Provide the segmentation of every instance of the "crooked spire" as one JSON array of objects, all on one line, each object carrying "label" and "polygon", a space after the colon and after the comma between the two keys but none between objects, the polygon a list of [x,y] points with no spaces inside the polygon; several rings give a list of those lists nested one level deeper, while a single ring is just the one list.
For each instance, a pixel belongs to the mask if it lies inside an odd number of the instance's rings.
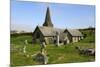
[{"label": "crooked spire", "polygon": [[48,6],[46,14],[45,21],[43,25],[43,26],[52,27],[53,27],[52,21],[51,20],[49,7]]}]

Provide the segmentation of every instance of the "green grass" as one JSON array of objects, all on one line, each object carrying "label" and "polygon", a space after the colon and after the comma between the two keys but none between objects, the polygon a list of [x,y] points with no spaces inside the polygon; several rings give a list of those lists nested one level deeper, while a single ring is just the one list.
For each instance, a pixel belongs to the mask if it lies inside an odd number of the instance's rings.
[{"label": "green grass", "polygon": [[23,44],[24,44],[24,40],[26,40],[27,38],[28,42],[30,42],[31,44],[32,40],[32,36],[27,36],[29,35],[25,36],[27,35],[24,36],[23,34],[22,36],[18,36],[14,37],[15,36],[11,37],[11,44],[18,44],[16,45],[20,44],[18,45]]},{"label": "green grass", "polygon": [[[94,40],[95,36],[94,35],[90,36],[88,35],[88,37],[87,37],[81,41],[80,42],[67,44],[66,46],[62,45],[63,46],[58,47],[53,44],[50,44],[46,46],[47,56],[48,54],[49,60],[48,64],[54,64],[67,63],[71,63],[86,62],[95,61],[95,56],[91,56],[81,55],[79,53],[75,48],[75,46],[79,46],[83,49],[90,48],[94,48],[95,50],[95,42],[94,44],[95,40],[94,42],[95,38]],[[11,37],[11,50],[10,55],[11,53],[10,58],[10,64],[12,67],[15,66],[35,65],[41,64],[40,63],[34,60],[33,59],[31,56],[31,55],[36,54],[39,52],[40,52],[40,48],[39,44],[33,44],[31,43],[32,39],[32,37],[27,35],[28,36],[21,36],[15,37]],[[26,50],[28,55],[30,55],[30,57],[26,57],[22,51],[23,50],[19,50],[22,49],[24,45],[24,41],[26,38],[29,42],[29,44],[27,46]],[[93,41],[91,44],[90,41]],[[89,34],[87,32],[85,33]]]},{"label": "green grass", "polygon": [[[90,56],[80,55],[76,49],[75,50],[75,46],[81,46],[82,48],[86,48],[84,47],[89,48],[94,48],[94,45],[92,45],[88,43],[83,43],[85,44],[80,43],[76,43],[74,44],[70,44],[65,47],[66,46],[63,46],[57,47],[52,44],[51,46],[51,44],[46,47],[47,55],[48,53],[49,60],[48,64],[52,64],[67,63],[82,62],[87,62],[91,60],[91,59],[94,60],[95,60],[94,56]],[[11,66],[18,66],[31,65],[35,65],[40,64],[38,62],[33,60],[32,57],[27,58],[26,55],[25,57],[22,51],[18,51],[16,52],[11,52]],[[37,44],[33,46],[32,44],[28,44],[27,47],[26,51],[27,49],[27,54],[31,55],[34,54],[38,53],[40,51],[40,47],[39,44]]]}]

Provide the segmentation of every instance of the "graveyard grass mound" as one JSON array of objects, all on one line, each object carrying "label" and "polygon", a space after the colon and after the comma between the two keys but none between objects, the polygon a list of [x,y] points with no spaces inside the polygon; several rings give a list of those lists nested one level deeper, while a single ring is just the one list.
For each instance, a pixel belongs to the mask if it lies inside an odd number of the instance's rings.
[{"label": "graveyard grass mound", "polygon": [[[90,48],[95,49],[95,33],[91,33],[93,34],[89,33],[92,31],[88,30],[82,30],[83,34],[87,35],[86,36],[82,41],[76,43],[72,43],[65,45],[67,46],[63,45],[59,47],[55,46],[54,44],[50,44],[46,46],[46,52],[48,59],[48,63],[46,64],[54,64],[69,63],[73,63],[86,62],[90,62],[95,61],[95,56],[90,56],[82,54],[79,54],[79,52],[75,47],[77,46],[81,48],[81,49],[85,49]],[[15,66],[25,66],[32,65],[36,65],[41,64],[38,61],[34,60],[35,55],[40,52],[40,44],[32,44],[32,36],[30,35],[26,35],[22,34],[24,35],[20,35],[12,36],[11,34],[11,38],[10,53],[10,64],[12,67]],[[28,44],[26,46],[26,54],[23,53],[23,47],[25,38],[26,39],[28,40]]]}]

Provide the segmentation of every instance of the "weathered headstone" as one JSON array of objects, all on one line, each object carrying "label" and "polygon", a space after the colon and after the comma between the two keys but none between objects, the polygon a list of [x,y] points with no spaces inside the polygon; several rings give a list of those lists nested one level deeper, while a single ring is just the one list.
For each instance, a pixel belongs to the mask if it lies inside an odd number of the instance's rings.
[{"label": "weathered headstone", "polygon": [[47,64],[48,62],[48,58],[46,54],[46,48],[45,50],[46,46],[46,45],[44,41],[42,43],[41,41],[40,48],[41,46],[40,53],[36,54],[36,55],[35,59],[42,64]]},{"label": "weathered headstone", "polygon": [[45,54],[39,53],[38,53],[35,58],[36,60],[42,64],[47,64],[48,62],[48,58]]},{"label": "weathered headstone", "polygon": [[26,46],[24,46],[23,49],[23,53],[26,53]]},{"label": "weathered headstone", "polygon": [[44,64],[47,64],[48,62],[48,58],[45,54],[44,56]]},{"label": "weathered headstone", "polygon": [[26,46],[28,43],[27,39],[26,41],[25,39],[23,49],[23,53],[26,54]]},{"label": "weathered headstone", "polygon": [[45,42],[42,42],[40,46],[41,46],[41,53],[45,54],[43,53],[47,52],[45,50],[46,46]]},{"label": "weathered headstone", "polygon": [[24,41],[27,46],[28,42],[28,41],[26,40]]},{"label": "weathered headstone", "polygon": [[91,48],[87,48],[89,49],[84,49],[84,52],[86,55],[93,56],[95,55],[95,50]]},{"label": "weathered headstone", "polygon": [[81,49],[80,47],[76,46],[75,48],[78,50],[80,54],[82,54],[90,56],[95,56],[95,49],[90,48],[86,49]]},{"label": "weathered headstone", "polygon": [[57,40],[57,46],[59,46],[59,32],[56,32]]}]

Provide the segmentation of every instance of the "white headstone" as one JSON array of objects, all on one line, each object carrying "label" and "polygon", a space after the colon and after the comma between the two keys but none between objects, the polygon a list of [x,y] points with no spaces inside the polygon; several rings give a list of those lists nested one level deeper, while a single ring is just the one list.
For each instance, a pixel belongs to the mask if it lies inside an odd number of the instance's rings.
[{"label": "white headstone", "polygon": [[44,64],[47,64],[48,62],[48,58],[45,54],[44,56]]},{"label": "white headstone", "polygon": [[28,41],[26,39],[25,42],[26,46],[28,43]]},{"label": "white headstone", "polygon": [[57,46],[59,46],[59,35],[57,35]]},{"label": "white headstone", "polygon": [[24,46],[23,49],[23,53],[26,53],[26,46]]},{"label": "white headstone", "polygon": [[57,38],[57,46],[59,46],[59,32],[56,32]]}]

